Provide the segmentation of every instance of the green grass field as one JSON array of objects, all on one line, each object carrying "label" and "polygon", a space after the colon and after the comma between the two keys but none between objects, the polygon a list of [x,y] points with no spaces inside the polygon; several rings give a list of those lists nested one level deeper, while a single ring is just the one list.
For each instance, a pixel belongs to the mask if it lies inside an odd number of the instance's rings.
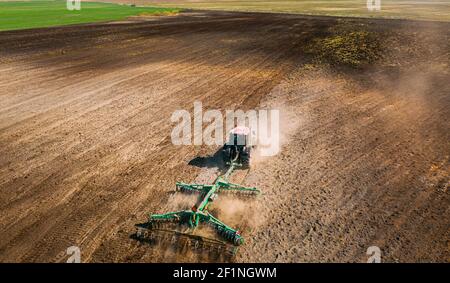
[{"label": "green grass field", "polygon": [[121,5],[105,3],[85,2],[81,2],[81,10],[77,11],[69,11],[66,6],[66,1],[62,0],[52,1],[42,1],[36,0],[34,1],[20,1],[14,2],[4,1],[0,1],[0,30],[9,30],[33,28],[96,22],[116,20],[124,19],[130,16],[142,14],[155,14],[175,13],[180,10],[175,8],[136,7],[132,7],[128,5]]}]

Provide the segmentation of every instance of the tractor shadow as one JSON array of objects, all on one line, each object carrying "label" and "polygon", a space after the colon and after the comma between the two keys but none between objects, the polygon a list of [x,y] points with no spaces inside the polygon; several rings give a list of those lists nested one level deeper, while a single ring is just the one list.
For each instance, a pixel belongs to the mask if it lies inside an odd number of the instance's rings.
[{"label": "tractor shadow", "polygon": [[223,159],[222,154],[222,148],[219,148],[213,155],[207,156],[198,156],[189,161],[188,164],[189,165],[201,168],[216,168],[221,172],[225,171],[227,167],[227,166]]}]

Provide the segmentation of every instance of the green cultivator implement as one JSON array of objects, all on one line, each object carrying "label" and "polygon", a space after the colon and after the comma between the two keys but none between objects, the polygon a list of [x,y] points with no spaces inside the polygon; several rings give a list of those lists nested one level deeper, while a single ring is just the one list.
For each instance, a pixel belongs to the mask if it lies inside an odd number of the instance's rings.
[{"label": "green cultivator implement", "polygon": [[[243,244],[244,240],[239,230],[237,230],[225,224],[211,214],[208,210],[209,205],[218,198],[218,194],[222,192],[232,192],[241,193],[247,195],[257,195],[261,193],[257,188],[249,187],[245,187],[228,182],[228,179],[231,174],[240,164],[232,162],[226,173],[218,177],[212,185],[196,184],[189,184],[177,182],[176,187],[177,191],[185,193],[194,193],[199,194],[199,201],[189,210],[184,210],[162,214],[151,214],[147,223],[138,225],[138,229],[136,235],[139,239],[154,242],[158,242],[164,240],[168,240],[175,245],[188,246],[198,249],[202,249],[206,248],[212,251],[225,252],[231,254],[235,254],[237,247]],[[196,228],[202,225],[209,226],[218,233],[219,239],[214,239],[202,237],[195,234]],[[175,225],[177,229],[175,230],[166,228]],[[179,228],[184,228],[183,233]]]}]

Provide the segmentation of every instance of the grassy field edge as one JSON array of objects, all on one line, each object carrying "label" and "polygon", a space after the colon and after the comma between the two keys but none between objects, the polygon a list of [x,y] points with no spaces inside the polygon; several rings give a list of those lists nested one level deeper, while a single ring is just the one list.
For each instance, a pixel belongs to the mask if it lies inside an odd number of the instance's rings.
[{"label": "grassy field edge", "polygon": [[66,6],[66,1],[60,0],[55,1],[0,1],[0,31],[16,30],[57,26],[92,23],[123,20],[131,16],[146,15],[163,15],[176,14],[182,10],[178,8],[152,7],[138,7],[130,5],[114,3],[95,2],[81,2],[81,10],[68,10]]}]

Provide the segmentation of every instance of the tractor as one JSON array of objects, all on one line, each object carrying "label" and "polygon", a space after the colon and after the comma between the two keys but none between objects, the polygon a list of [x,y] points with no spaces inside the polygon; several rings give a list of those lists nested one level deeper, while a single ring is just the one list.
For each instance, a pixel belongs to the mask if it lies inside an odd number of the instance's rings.
[{"label": "tractor", "polygon": [[229,139],[224,145],[222,149],[222,155],[224,162],[228,165],[235,163],[239,165],[244,168],[248,168],[250,163],[250,159],[252,150],[255,146],[255,132],[249,128],[244,126],[239,126],[232,129],[229,133]]}]

